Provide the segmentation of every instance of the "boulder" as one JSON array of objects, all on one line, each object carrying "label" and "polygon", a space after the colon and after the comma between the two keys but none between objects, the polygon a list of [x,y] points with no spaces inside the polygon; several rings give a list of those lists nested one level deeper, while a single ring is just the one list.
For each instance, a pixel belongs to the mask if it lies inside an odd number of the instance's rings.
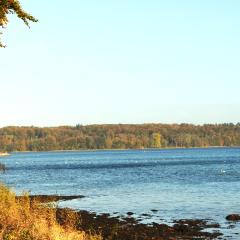
[{"label": "boulder", "polygon": [[240,214],[231,214],[227,216],[226,219],[229,221],[240,221]]}]

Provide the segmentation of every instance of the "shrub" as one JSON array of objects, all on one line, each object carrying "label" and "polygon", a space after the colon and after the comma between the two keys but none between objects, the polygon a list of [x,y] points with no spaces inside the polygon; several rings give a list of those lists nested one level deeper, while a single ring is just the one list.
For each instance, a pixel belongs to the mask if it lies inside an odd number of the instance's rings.
[{"label": "shrub", "polygon": [[42,205],[35,201],[31,201],[28,195],[26,194],[21,198],[16,198],[16,195],[4,185],[0,184],[0,239],[5,240],[102,240],[101,236],[95,235],[91,236],[82,231],[78,231],[71,223],[75,221],[67,221],[70,223],[63,226],[59,225],[56,219],[56,209],[52,206]]}]

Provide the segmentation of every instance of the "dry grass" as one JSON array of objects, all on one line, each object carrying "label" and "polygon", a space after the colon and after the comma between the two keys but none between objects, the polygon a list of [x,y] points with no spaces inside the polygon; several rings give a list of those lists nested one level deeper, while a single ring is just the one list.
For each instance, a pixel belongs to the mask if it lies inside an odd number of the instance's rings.
[{"label": "dry grass", "polygon": [[15,194],[6,187],[0,184],[0,240],[102,240],[101,236],[95,235],[90,236],[82,231],[78,231],[75,227],[77,219],[74,213],[70,216],[68,216],[68,220],[64,226],[60,226],[57,222],[56,217],[56,210],[52,207],[43,206],[36,202],[30,201],[30,199],[26,194],[24,198],[17,199]]}]

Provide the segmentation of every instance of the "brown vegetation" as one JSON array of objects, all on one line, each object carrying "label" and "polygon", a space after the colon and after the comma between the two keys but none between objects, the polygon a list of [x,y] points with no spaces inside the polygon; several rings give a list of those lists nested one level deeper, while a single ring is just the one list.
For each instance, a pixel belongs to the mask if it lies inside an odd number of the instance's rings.
[{"label": "brown vegetation", "polygon": [[59,224],[56,219],[56,212],[55,208],[44,205],[44,206],[36,202],[30,201],[30,198],[26,195],[23,197],[17,199],[14,193],[4,186],[0,184],[0,239],[5,240],[99,240],[103,239],[100,236],[87,234],[83,231],[76,230],[75,226],[79,220],[79,219],[75,217],[76,215],[70,212],[66,217],[67,221],[61,226]]},{"label": "brown vegetation", "polygon": [[39,151],[62,150],[99,149],[131,149],[177,147],[198,147],[221,146],[240,146],[240,124],[201,125],[182,124],[178,125],[156,124],[128,125],[90,125],[86,126],[78,125],[74,127],[67,126],[51,128],[23,127],[10,127],[0,128],[0,151]]}]

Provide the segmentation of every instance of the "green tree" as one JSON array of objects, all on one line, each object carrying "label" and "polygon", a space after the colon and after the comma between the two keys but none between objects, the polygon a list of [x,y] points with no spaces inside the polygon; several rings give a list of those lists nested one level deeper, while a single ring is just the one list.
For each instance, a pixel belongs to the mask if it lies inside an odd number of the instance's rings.
[{"label": "green tree", "polygon": [[[16,14],[18,18],[20,18],[29,28],[29,23],[30,21],[35,22],[39,21],[31,15],[24,11],[21,6],[19,1],[17,0],[0,0],[0,28],[4,28],[7,26],[8,22],[8,15],[11,14]],[[6,46],[2,44],[1,39],[0,40],[0,47],[4,47]],[[0,34],[2,34],[1,31]]]}]

